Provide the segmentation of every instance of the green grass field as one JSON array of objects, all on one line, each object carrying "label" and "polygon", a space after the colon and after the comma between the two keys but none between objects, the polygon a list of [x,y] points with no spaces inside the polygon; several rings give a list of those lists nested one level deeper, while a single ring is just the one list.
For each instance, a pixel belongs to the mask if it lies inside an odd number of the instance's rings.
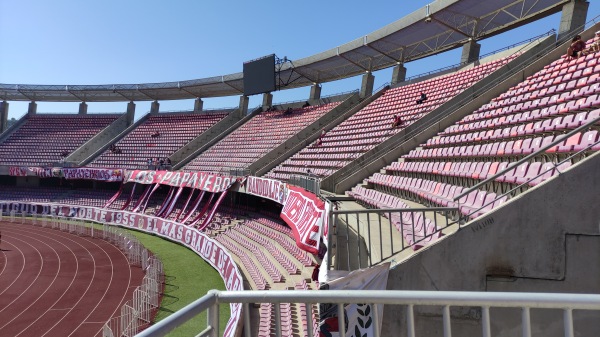
[{"label": "green grass field", "polygon": [[[165,276],[165,290],[159,310],[155,321],[159,321],[204,295],[211,289],[225,290],[224,283],[217,271],[200,257],[189,249],[173,242],[151,235],[135,231],[129,231],[149,250],[159,257],[164,266]],[[206,327],[206,315],[200,315],[172,332],[167,336],[195,336]],[[230,316],[229,305],[221,305],[220,312],[220,336]]]}]

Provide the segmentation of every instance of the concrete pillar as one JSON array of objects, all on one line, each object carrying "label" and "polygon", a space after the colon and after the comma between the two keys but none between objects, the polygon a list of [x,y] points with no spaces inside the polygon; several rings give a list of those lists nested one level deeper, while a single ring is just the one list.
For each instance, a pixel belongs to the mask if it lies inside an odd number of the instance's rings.
[{"label": "concrete pillar", "polygon": [[404,82],[406,78],[406,74],[407,70],[405,66],[402,64],[397,64],[393,69],[391,84],[394,85],[401,82]]},{"label": "concrete pillar", "polygon": [[160,105],[158,102],[159,101],[153,101],[151,105],[150,113],[153,114],[157,114],[159,113],[159,109]]},{"label": "concrete pillar", "polygon": [[78,114],[83,115],[87,114],[87,110],[88,106],[85,102],[81,102],[79,106],[79,109]]},{"label": "concrete pillar", "polygon": [[203,108],[203,100],[200,98],[196,98],[194,102],[194,113],[198,113],[202,112]]},{"label": "concrete pillar", "polygon": [[367,72],[367,73],[363,75],[362,80],[360,95],[360,98],[365,98],[370,96],[373,94],[374,80],[374,76],[371,72]]},{"label": "concrete pillar", "polygon": [[308,101],[311,105],[317,104],[321,97],[321,86],[318,84],[314,84],[313,86],[312,84],[310,91],[310,95]]},{"label": "concrete pillar", "polygon": [[9,104],[8,102],[4,100],[5,101],[0,102],[0,133],[4,132],[8,127],[8,112]]},{"label": "concrete pillar", "polygon": [[132,101],[130,101],[127,106],[127,112],[126,110],[127,118],[127,124],[128,126],[132,125],[135,118],[135,110],[136,106],[134,102]]},{"label": "concrete pillar", "polygon": [[28,109],[28,114],[36,114],[37,112],[37,103],[35,101],[31,101],[29,104]]},{"label": "concrete pillar", "polygon": [[263,96],[262,105],[263,111],[264,111],[272,106],[273,97],[272,93],[264,93]]},{"label": "concrete pillar", "polygon": [[481,45],[476,42],[477,41],[471,40],[470,41],[466,43],[463,47],[461,58],[461,63],[470,63],[474,62],[479,59]]},{"label": "concrete pillar", "polygon": [[244,95],[243,95],[241,96],[240,97],[239,110],[240,114],[242,117],[247,115],[248,111],[249,97]]},{"label": "concrete pillar", "polygon": [[572,0],[564,5],[563,4],[559,28],[558,31],[558,39],[560,39],[573,34],[583,31],[586,20],[589,5],[589,1],[577,0]]}]

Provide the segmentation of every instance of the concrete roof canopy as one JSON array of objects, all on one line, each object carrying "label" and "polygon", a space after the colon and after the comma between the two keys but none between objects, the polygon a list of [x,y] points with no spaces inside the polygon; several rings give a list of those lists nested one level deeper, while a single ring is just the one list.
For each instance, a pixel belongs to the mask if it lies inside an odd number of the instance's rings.
[{"label": "concrete roof canopy", "polygon": [[[343,79],[409,62],[459,47],[471,41],[478,41],[561,11],[562,6],[570,0],[496,0],[492,1],[470,0],[438,0],[376,31],[324,52],[282,65],[279,71],[280,77],[287,79],[288,84],[283,89],[298,88]],[[232,74],[199,79],[171,82],[136,84],[80,85],[56,85],[0,84],[0,99],[10,101],[102,102],[171,100],[232,96],[243,94],[243,73]]]}]

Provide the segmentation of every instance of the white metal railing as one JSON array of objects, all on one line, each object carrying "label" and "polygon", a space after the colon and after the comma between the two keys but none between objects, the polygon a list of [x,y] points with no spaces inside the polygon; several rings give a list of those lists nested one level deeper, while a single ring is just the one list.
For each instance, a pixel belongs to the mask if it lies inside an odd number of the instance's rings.
[{"label": "white metal railing", "polygon": [[[600,311],[600,294],[565,294],[490,292],[456,292],[379,290],[275,291],[223,291],[211,290],[208,294],[185,307],[137,335],[139,337],[148,337],[163,336],[168,332],[197,315],[206,312],[208,315],[207,326],[199,336],[217,336],[219,329],[218,314],[219,304],[242,303],[247,314],[250,304],[259,303],[331,303],[340,304],[337,311],[343,315],[344,304],[362,303],[371,304],[376,308],[375,304],[396,305],[406,307],[406,335],[412,337],[416,336],[414,307],[441,307],[444,337],[450,337],[452,333],[451,329],[452,317],[450,309],[454,307],[479,307],[482,313],[481,324],[483,337],[491,337],[491,324],[494,319],[490,314],[491,308],[514,308],[521,309],[521,336],[530,337],[532,328],[530,314],[530,309],[563,309],[564,337],[574,337],[573,310],[591,310]],[[244,326],[244,337],[250,337],[252,323],[249,315],[245,315]],[[375,309],[372,313],[374,322],[378,322],[377,317],[382,314]],[[339,320],[339,331],[345,331],[345,320]],[[276,326],[281,322],[275,321]]]}]

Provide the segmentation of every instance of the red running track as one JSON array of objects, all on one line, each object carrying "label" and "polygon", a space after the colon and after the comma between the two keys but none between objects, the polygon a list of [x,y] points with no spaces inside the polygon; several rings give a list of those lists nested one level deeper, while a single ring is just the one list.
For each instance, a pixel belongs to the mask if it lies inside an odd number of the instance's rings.
[{"label": "red running track", "polygon": [[119,249],[105,241],[95,238],[78,236],[57,230],[29,225],[1,222],[0,227],[2,238],[0,245],[0,336],[28,337],[33,336],[99,336],[103,325],[112,317],[120,315],[120,308],[127,300],[131,299],[133,290],[142,283],[143,273],[141,268],[129,266],[126,257]]}]

